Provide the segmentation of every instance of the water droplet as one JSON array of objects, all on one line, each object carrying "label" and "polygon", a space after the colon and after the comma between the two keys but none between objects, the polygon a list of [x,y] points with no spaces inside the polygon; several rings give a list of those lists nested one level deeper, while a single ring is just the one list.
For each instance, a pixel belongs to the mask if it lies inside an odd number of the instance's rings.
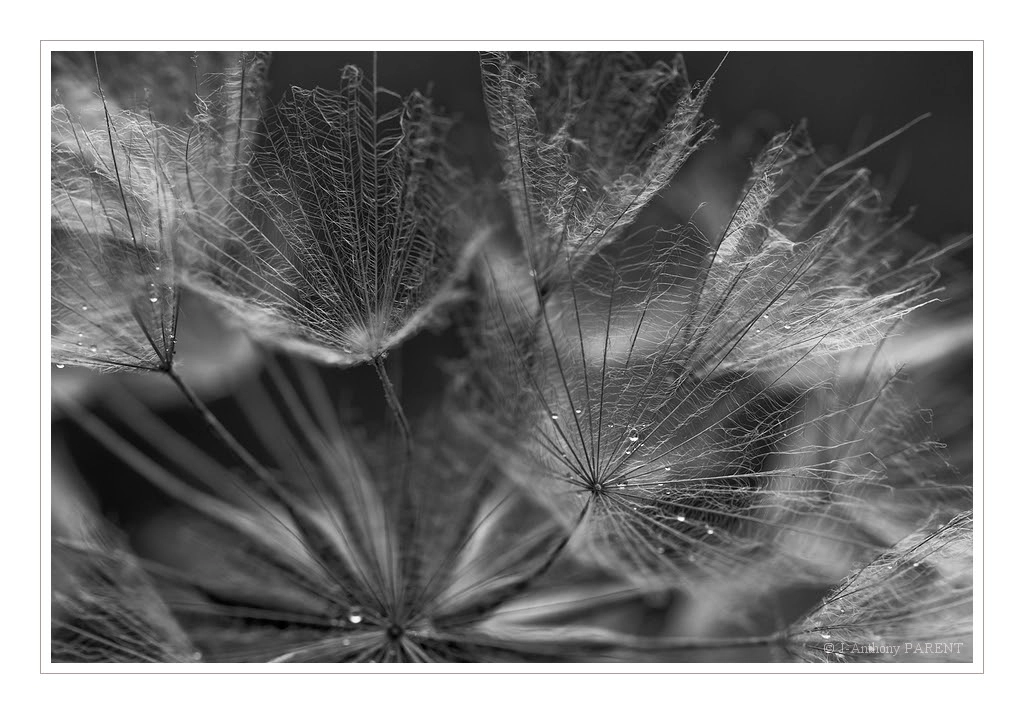
[{"label": "water droplet", "polygon": [[159,298],[155,296],[151,296],[149,299],[150,302],[155,304],[156,303],[158,302]]},{"label": "water droplet", "polygon": [[921,564],[920,562],[916,562],[912,564],[914,568],[918,568]]},{"label": "water droplet", "polygon": [[824,639],[831,639],[831,635],[827,632],[821,632],[821,637]]},{"label": "water droplet", "polygon": [[160,270],[161,272],[161,267],[159,266],[155,266],[154,270],[159,272]]},{"label": "water droplet", "polygon": [[582,409],[575,409],[575,412],[577,415],[582,414]]},{"label": "water droplet", "polygon": [[679,516],[676,516],[675,520],[681,523],[687,522],[686,521],[686,517],[682,515],[677,515]]},{"label": "water droplet", "polygon": [[82,305],[81,308],[83,311],[87,311],[89,309],[88,305]]},{"label": "water droplet", "polygon": [[631,428],[628,433],[627,437],[629,441],[634,443],[639,440],[639,436],[638,432],[635,428]]},{"label": "water droplet", "polygon": [[65,367],[65,365],[61,363],[56,363],[55,365],[57,369],[64,369]]},{"label": "water droplet", "polygon": [[347,618],[348,622],[352,624],[360,624],[363,620],[361,609],[357,607],[353,607],[348,611]]},{"label": "water droplet", "polygon": [[586,193],[588,193],[588,189],[585,187],[581,187],[581,192]]},{"label": "water droplet", "polygon": [[550,416],[553,421],[557,421],[559,418],[560,417],[556,414],[552,413]]},{"label": "water droplet", "polygon": [[535,278],[537,275],[537,274],[536,270],[531,269],[528,273],[531,278]]},{"label": "water droplet", "polygon": [[665,472],[669,472],[671,471],[671,467],[669,466],[665,466],[664,469]]},{"label": "water droplet", "polygon": [[706,529],[706,534],[709,535],[709,536],[714,534],[714,529],[709,527],[709,528]]},{"label": "water droplet", "polygon": [[891,564],[890,563],[887,567],[887,569],[893,569],[894,566]]},{"label": "water droplet", "polygon": [[789,330],[791,329],[791,325],[786,324],[786,325],[783,326],[783,329],[788,331]]},{"label": "water droplet", "polygon": [[77,341],[75,345],[80,347],[83,346],[83,342],[79,341]]},{"label": "water droplet", "polygon": [[97,345],[90,345],[89,347],[89,351],[93,353],[94,353],[98,352],[98,348]]}]

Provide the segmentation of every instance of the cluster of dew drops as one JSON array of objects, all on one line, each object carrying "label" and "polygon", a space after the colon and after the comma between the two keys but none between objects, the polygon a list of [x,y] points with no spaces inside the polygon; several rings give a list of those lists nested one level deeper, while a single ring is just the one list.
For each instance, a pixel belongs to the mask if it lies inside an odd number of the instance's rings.
[{"label": "cluster of dew drops", "polygon": [[[634,426],[628,429],[626,433],[626,440],[628,443],[625,452],[627,455],[632,454],[640,440],[640,436],[639,429]],[[702,525],[699,521],[688,520],[685,515],[675,515],[674,519],[677,523],[682,524],[690,523],[699,527]],[[704,524],[703,526],[705,535],[712,536],[715,534],[715,529],[710,525]],[[552,412],[550,416],[552,420],[557,422],[560,419],[557,413]],[[663,467],[664,472],[670,473],[672,468],[669,464]],[[582,409],[578,408],[574,410],[577,415],[582,414]],[[618,486],[622,488],[627,486],[629,482],[624,482]],[[691,555],[689,558],[691,562],[695,562],[695,556]],[[659,553],[663,553],[665,548],[659,548]]]},{"label": "cluster of dew drops", "polygon": [[[148,302],[155,305],[160,302],[160,293],[161,289],[173,294],[174,289],[173,285],[164,283],[158,286],[154,281],[148,284],[149,292]],[[84,333],[78,333],[78,339],[75,343],[77,347],[85,347],[84,343],[81,341],[84,337]],[[95,344],[91,344],[88,349],[91,353],[95,354],[99,352],[99,346]],[[89,305],[83,303],[80,309],[84,312],[90,311]],[[67,366],[63,363],[55,363],[56,369],[63,369]],[[175,338],[174,332],[168,332],[167,337],[173,341]],[[157,265],[153,269],[159,273],[161,270],[161,266]],[[109,354],[113,351],[109,348],[104,351]]]}]

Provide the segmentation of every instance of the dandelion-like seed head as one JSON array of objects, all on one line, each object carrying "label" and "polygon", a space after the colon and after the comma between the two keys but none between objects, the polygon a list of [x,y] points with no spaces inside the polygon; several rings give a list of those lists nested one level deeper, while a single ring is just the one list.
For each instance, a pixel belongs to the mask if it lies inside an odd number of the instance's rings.
[{"label": "dandelion-like seed head", "polygon": [[444,305],[457,298],[463,242],[448,201],[455,174],[445,158],[443,144],[450,122],[436,113],[427,99],[417,93],[402,100],[372,84],[356,67],[343,69],[339,91],[292,89],[288,96],[267,114],[264,144],[255,154],[244,196],[231,203],[232,221],[219,221],[223,230],[196,236],[196,260],[190,272],[192,284],[235,317],[255,339],[328,363],[347,364],[370,361],[437,319]]},{"label": "dandelion-like seed head", "polygon": [[490,123],[505,170],[504,190],[513,210],[515,223],[533,273],[546,285],[564,266],[563,251],[581,265],[626,231],[643,207],[660,191],[707,136],[707,127],[698,117],[708,87],[695,92],[687,80],[681,57],[647,67],[634,53],[531,53],[521,58],[504,53],[484,53],[480,60]]},{"label": "dandelion-like seed head", "polygon": [[[469,414],[436,412],[416,430],[421,436],[410,451],[395,448],[375,436],[348,432],[314,369],[299,364],[296,378],[272,368],[272,387],[247,391],[242,403],[260,440],[270,449],[264,465],[274,482],[258,484],[231,470],[212,467],[189,475],[198,488],[164,470],[158,463],[169,457],[185,463],[203,463],[202,458],[161,420],[137,404],[124,402],[119,410],[125,422],[116,431],[90,415],[78,414],[85,428],[137,469],[140,474],[198,515],[173,524],[174,537],[149,556],[181,575],[165,585],[175,594],[172,612],[207,659],[215,661],[348,662],[373,661],[451,661],[518,658],[530,650],[493,621],[494,612],[529,588],[559,550],[560,533],[549,520],[538,517],[503,480]],[[155,437],[173,453],[145,456],[118,433],[125,430]]]},{"label": "dandelion-like seed head", "polygon": [[60,364],[79,365],[107,371],[126,370],[167,370],[173,361],[179,296],[176,274],[180,259],[178,237],[183,229],[170,147],[178,138],[174,132],[145,118],[127,113],[107,117],[106,127],[87,131],[64,107],[56,106],[51,113],[51,217],[52,229],[51,286],[51,360]]},{"label": "dandelion-like seed head", "polygon": [[814,662],[940,661],[970,661],[973,653],[972,614],[973,511],[965,511],[942,524],[931,523],[903,539],[849,576],[802,619],[791,627],[788,648],[802,660]]},{"label": "dandelion-like seed head", "polygon": [[[927,259],[877,259],[887,235],[877,196],[863,174],[820,165],[800,131],[780,136],[766,148],[720,237],[709,239],[689,225],[655,234],[642,242],[619,240],[583,262],[564,243],[554,246],[566,268],[561,286],[545,291],[536,276],[530,296],[491,293],[480,354],[488,372],[485,390],[510,405],[509,471],[579,535],[583,548],[613,571],[689,585],[734,573],[772,570],[772,578],[808,578],[802,556],[790,549],[792,533],[807,533],[865,548],[869,540],[855,525],[869,510],[866,484],[899,485],[904,450],[881,446],[898,443],[904,432],[898,422],[888,422],[889,384],[870,371],[861,377],[859,390],[840,389],[834,378],[841,354],[878,344],[906,314],[927,301],[934,273]],[[834,395],[824,413],[805,423],[808,399],[821,393]]]}]

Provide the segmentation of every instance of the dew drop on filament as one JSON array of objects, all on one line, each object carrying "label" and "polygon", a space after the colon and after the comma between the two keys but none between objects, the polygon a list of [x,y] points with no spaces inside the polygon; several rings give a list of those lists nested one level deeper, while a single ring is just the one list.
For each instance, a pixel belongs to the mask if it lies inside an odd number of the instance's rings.
[{"label": "dew drop on filament", "polygon": [[557,421],[559,418],[560,417],[556,414],[552,413],[550,416],[553,421]]},{"label": "dew drop on filament", "polygon": [[61,363],[56,363],[55,365],[57,369],[64,369],[65,367],[65,365]]},{"label": "dew drop on filament", "polygon": [[361,609],[357,607],[354,607],[349,609],[347,616],[347,620],[352,624],[360,624],[363,620]]},{"label": "dew drop on filament", "polygon": [[637,442],[639,440],[639,436],[638,432],[635,428],[631,428],[627,435],[628,440],[633,443]]}]

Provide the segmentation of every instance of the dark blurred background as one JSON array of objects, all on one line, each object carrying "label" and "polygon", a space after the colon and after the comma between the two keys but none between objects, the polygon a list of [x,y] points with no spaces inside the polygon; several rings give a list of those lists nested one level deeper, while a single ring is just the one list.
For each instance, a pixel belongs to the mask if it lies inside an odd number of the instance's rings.
[{"label": "dark blurred background", "polygon": [[[780,52],[684,53],[691,81],[703,83],[715,76],[704,114],[718,126],[717,139],[729,142],[741,158],[751,159],[770,136],[806,119],[812,140],[824,152],[840,157],[877,140],[924,113],[932,116],[858,162],[880,177],[893,194],[893,211],[900,214],[917,207],[909,228],[934,242],[972,231],[972,53],[963,52],[836,52]],[[488,135],[476,54],[465,52],[379,52],[376,59],[379,84],[403,95],[414,89],[429,93],[441,106],[463,119],[458,139],[474,169],[485,175],[496,171],[496,156]],[[279,97],[289,85],[333,87],[337,84],[338,68],[349,63],[371,72],[371,53],[287,52],[274,54],[270,73],[271,97]],[[745,178],[745,166],[721,168],[741,173],[737,180]],[[669,56],[665,53],[640,53],[654,60]]]}]

